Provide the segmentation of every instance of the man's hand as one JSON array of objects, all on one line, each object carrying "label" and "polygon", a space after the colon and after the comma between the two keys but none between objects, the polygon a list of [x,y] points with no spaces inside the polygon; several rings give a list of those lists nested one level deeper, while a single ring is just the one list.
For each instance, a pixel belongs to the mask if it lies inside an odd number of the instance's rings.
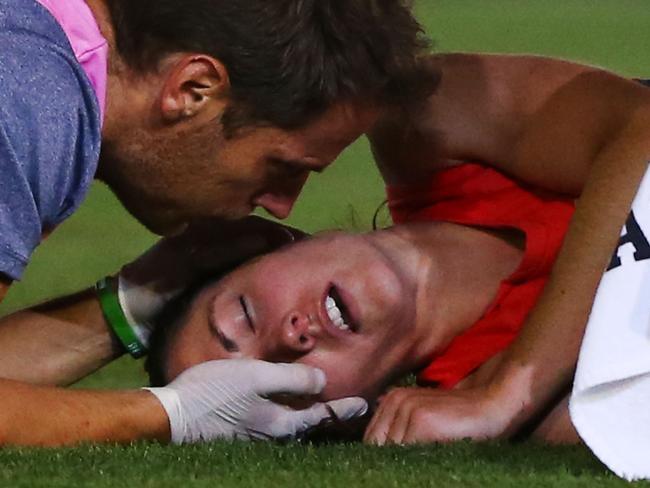
[{"label": "man's hand", "polygon": [[381,445],[393,443],[398,444],[429,443],[450,441],[469,438],[475,440],[501,437],[507,434],[508,424],[508,406],[496,400],[493,394],[485,387],[462,390],[444,391],[427,388],[411,388],[392,389],[381,401],[379,407],[369,425],[364,436],[364,442]]},{"label": "man's hand", "polygon": [[256,216],[252,216],[236,221],[228,221],[215,219],[193,222],[182,234],[162,239],[138,259],[123,268],[119,276],[119,299],[128,321],[139,329],[136,333],[146,345],[152,320],[167,302],[203,276],[217,276],[228,271],[248,259],[274,250],[286,244],[302,238],[306,235],[300,231]]},{"label": "man's hand", "polygon": [[367,402],[361,398],[349,398],[323,403],[317,403],[304,410],[294,410],[286,406],[274,403],[267,397],[282,394],[301,396],[319,394],[327,383],[322,371],[300,364],[277,364],[248,359],[212,361],[195,366],[186,371],[166,387],[149,389],[160,401],[169,417],[172,442],[180,444],[217,439],[234,439],[259,440],[296,438],[311,428],[332,421],[344,421],[364,415],[367,410]]}]

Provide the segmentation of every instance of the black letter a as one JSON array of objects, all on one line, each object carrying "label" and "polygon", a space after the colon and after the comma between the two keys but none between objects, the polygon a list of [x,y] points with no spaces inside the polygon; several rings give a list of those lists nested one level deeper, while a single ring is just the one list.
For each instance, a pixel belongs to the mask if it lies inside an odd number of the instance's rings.
[{"label": "black letter a", "polygon": [[650,259],[650,244],[644,235],[635,217],[633,212],[631,212],[626,222],[625,227],[626,233],[620,238],[618,246],[612,258],[607,271],[621,266],[621,260],[618,254],[620,247],[626,244],[632,244],[635,249],[634,257],[635,261]]}]

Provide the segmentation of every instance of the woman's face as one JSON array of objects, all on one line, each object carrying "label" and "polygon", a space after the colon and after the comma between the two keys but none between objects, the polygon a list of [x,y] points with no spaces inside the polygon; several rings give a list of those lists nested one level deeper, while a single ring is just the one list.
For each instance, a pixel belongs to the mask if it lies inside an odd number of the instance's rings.
[{"label": "woman's face", "polygon": [[165,370],[169,381],[189,367],[208,360],[247,357],[276,362],[299,362],[322,369],[329,380],[321,398],[327,399],[353,395],[372,397],[394,376],[410,369],[404,362],[412,345],[412,331],[415,320],[415,279],[407,270],[400,252],[389,245],[390,239],[379,239],[381,232],[363,235],[332,233],[300,243],[266,256],[237,269],[218,282],[203,289],[193,303],[181,326],[171,339],[166,359]]}]

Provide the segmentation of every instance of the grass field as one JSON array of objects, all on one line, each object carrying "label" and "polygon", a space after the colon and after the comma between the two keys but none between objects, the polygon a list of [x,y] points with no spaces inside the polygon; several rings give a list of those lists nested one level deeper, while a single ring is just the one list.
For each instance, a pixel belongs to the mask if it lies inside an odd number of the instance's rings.
[{"label": "grass field", "polygon": [[[0,450],[0,486],[335,486],[562,486],[610,486],[621,484],[581,448],[546,448],[526,443],[514,446],[460,444],[442,447],[377,449],[358,445],[260,445],[218,443],[204,446],[176,447],[137,445],[126,447],[84,447],[54,450]],[[646,0],[419,0],[416,4],[418,15],[436,42],[438,51],[521,52],[560,56],[604,66],[631,76],[650,76],[650,6]],[[10,295],[0,308],[0,314],[49,297],[76,290],[119,267],[153,242],[154,238],[125,214],[104,187],[97,186],[80,212],[62,226],[37,253],[24,281],[11,290]],[[367,227],[374,209],[383,200],[383,189],[364,140],[349,148],[332,169],[312,180],[289,222],[310,231],[333,227]],[[140,364],[125,358],[80,383],[83,387],[103,388],[140,386],[144,381]]]}]

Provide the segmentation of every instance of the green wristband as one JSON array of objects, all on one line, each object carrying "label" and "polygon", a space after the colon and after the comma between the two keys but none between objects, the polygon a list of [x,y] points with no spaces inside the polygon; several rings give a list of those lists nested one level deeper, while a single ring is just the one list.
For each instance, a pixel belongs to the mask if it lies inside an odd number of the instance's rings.
[{"label": "green wristband", "polygon": [[146,354],[146,349],[140,341],[128,321],[119,302],[118,295],[112,290],[110,278],[103,278],[96,283],[96,289],[101,308],[104,316],[108,323],[119,340],[132,357],[139,358]]}]

